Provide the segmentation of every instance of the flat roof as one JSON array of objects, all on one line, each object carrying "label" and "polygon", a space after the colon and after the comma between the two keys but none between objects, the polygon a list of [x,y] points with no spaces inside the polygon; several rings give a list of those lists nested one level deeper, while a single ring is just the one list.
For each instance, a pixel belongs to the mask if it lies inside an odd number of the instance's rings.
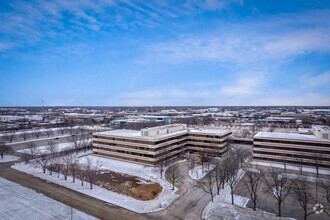
[{"label": "flat roof", "polygon": [[268,138],[286,139],[302,140],[307,141],[314,141],[329,142],[330,144],[330,140],[322,139],[315,137],[317,136],[304,134],[290,133],[270,132],[259,132],[253,137]]},{"label": "flat roof", "polygon": [[170,133],[156,136],[143,136],[141,135],[141,131],[136,130],[118,129],[119,130],[115,130],[100,132],[94,134],[96,135],[100,134],[101,135],[120,136],[121,137],[136,138],[148,140],[155,140],[174,135],[187,133],[187,130],[183,130]]},{"label": "flat roof", "polygon": [[313,125],[313,126],[318,132],[325,133],[330,133],[330,127],[325,125]]},{"label": "flat roof", "polygon": [[227,130],[213,129],[193,129],[188,131],[191,133],[202,133],[209,134],[222,135],[230,131],[231,130]]}]

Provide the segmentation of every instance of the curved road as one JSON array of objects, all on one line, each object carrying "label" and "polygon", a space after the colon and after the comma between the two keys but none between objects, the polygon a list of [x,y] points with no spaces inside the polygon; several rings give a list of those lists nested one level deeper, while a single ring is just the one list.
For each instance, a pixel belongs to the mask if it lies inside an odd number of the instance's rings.
[{"label": "curved road", "polygon": [[189,170],[189,163],[185,162],[179,166],[180,168],[180,184],[186,188],[186,192],[182,196],[166,209],[155,213],[146,214],[146,216],[150,217],[154,219],[181,219],[194,220],[201,219],[202,212],[210,200],[210,196],[201,189],[195,187],[196,181],[190,178],[188,174]]}]

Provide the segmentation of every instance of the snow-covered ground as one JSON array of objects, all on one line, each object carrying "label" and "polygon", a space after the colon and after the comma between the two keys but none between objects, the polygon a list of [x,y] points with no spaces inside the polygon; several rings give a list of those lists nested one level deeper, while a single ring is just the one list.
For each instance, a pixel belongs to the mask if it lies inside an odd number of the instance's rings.
[{"label": "snow-covered ground", "polygon": [[59,179],[56,175],[43,174],[42,169],[34,167],[28,164],[21,163],[11,166],[16,169],[64,186],[99,199],[131,210],[136,212],[143,213],[157,211],[165,208],[180,195],[175,193],[177,189],[171,191],[171,184],[165,180],[164,176],[161,180],[159,172],[154,168],[136,164],[103,158],[91,155],[79,159],[79,163],[86,163],[88,157],[95,163],[99,163],[99,169],[108,169],[116,172],[125,173],[131,175],[136,176],[156,182],[158,182],[163,188],[162,192],[158,196],[158,197],[152,200],[146,201],[137,200],[131,197],[116,193],[101,187],[95,186],[93,190],[90,190],[88,184],[81,185],[79,180],[72,184],[72,179],[70,176],[66,182],[62,175]]},{"label": "snow-covered ground", "polygon": [[[282,173],[283,176],[287,176],[290,179],[299,179],[300,177],[300,175],[294,174]],[[316,179],[316,177],[306,176],[303,175],[302,177],[307,181],[312,182],[316,182],[317,177]],[[330,181],[326,179],[322,178],[318,178],[318,182],[329,183],[330,183]]]},{"label": "snow-covered ground", "polygon": [[190,168],[189,172],[189,176],[193,179],[201,179],[210,171],[216,167],[214,165],[210,165],[208,169],[208,166],[206,165],[205,164],[203,169],[202,171],[202,166],[199,166],[195,167],[192,171]]},{"label": "snow-covered ground", "polygon": [[[284,169],[284,165],[282,164],[270,163],[262,162],[252,161],[251,164],[263,166],[273,167],[282,168]],[[303,167],[302,170],[304,172],[316,173],[316,169],[312,168],[309,168]],[[295,166],[286,165],[286,169],[291,170],[299,171],[299,168]],[[330,175],[330,171],[326,170],[319,169],[319,174]]]},{"label": "snow-covered ground", "polygon": [[[71,219],[71,207],[65,205],[32,190],[2,178],[0,178],[0,219],[5,220],[18,220],[22,219],[26,220],[45,219]],[[73,219],[80,220],[93,220],[97,218],[95,218],[75,209],[72,209],[72,213]]]},{"label": "snow-covered ground", "polygon": [[33,139],[30,139],[25,141],[21,141],[15,142],[14,141],[11,143],[7,143],[7,145],[19,144],[23,143],[27,143],[33,141],[39,141],[44,140],[42,141],[47,140],[54,140],[56,138],[60,138],[69,137],[72,135],[62,135],[60,136],[56,136],[43,138],[35,139],[37,138]]},{"label": "snow-covered ground", "polygon": [[9,162],[19,160],[20,158],[15,156],[9,155],[4,155],[3,159],[2,160],[0,155],[0,163]]},{"label": "snow-covered ground", "polygon": [[[220,190],[219,195],[214,196],[214,201],[209,203],[205,208],[202,214],[202,218],[208,220],[225,220],[229,219],[242,220],[250,219],[259,220],[269,219],[273,220],[278,219],[284,219],[275,216],[274,214],[268,213],[261,211],[253,211],[252,209],[246,208],[246,206],[249,200],[248,198],[236,195],[234,195],[234,204],[236,205],[231,205],[231,192],[230,188],[227,183],[224,188]],[[245,173],[241,168],[238,172],[238,176],[242,179]],[[251,169],[252,173],[253,172],[259,171],[255,169]],[[286,219],[288,218],[283,218]]]},{"label": "snow-covered ground", "polygon": [[[64,129],[68,129],[71,127],[59,127],[55,128],[51,128],[45,129],[47,128],[32,129],[20,131],[14,131],[14,134],[17,135],[24,134],[22,133],[30,134],[36,131],[41,132],[51,131],[53,132],[55,131],[59,131],[64,128]],[[87,126],[75,126],[71,128],[75,129],[82,128],[87,129],[92,131],[97,130],[101,130],[110,129],[108,128],[107,128],[99,126],[89,126],[85,125]],[[10,132],[1,132],[0,135],[0,137],[4,136]]]},{"label": "snow-covered ground", "polygon": [[[74,144],[71,142],[66,142],[68,143],[64,143],[56,144],[57,148],[57,151],[62,151],[72,148],[70,149],[74,148]],[[39,154],[46,153],[51,153],[48,148],[50,147],[46,145],[47,146],[41,146],[36,148],[36,152],[41,153]],[[17,152],[28,154],[32,154],[31,153],[29,149],[24,149],[20,150],[15,151]]]}]

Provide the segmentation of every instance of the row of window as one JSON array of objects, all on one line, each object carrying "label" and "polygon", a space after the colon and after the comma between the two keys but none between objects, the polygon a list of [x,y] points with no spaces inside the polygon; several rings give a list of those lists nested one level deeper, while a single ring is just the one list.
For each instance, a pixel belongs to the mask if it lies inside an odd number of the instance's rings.
[{"label": "row of window", "polygon": [[330,142],[328,143],[324,143],[308,142],[301,142],[294,140],[295,141],[281,140],[264,139],[259,139],[255,138],[254,141],[261,142],[279,143],[283,144],[287,144],[302,145],[313,146],[326,147],[330,147]]},{"label": "row of window", "polygon": [[[259,160],[274,162],[284,163],[283,162],[285,161],[280,159],[271,158],[255,157],[254,155],[254,159]],[[294,161],[291,161],[288,163],[296,165],[297,164],[302,164],[306,166],[315,166],[315,164],[313,163],[304,162],[296,161],[292,160]],[[321,164],[320,167],[326,168],[330,168],[330,165],[325,164]]]},{"label": "row of window", "polygon": [[228,136],[232,134],[230,133],[229,133],[225,135],[215,136],[217,135],[205,135],[201,134],[189,133],[189,136],[201,137],[208,138],[223,138]]},{"label": "row of window", "polygon": [[282,147],[272,146],[258,145],[254,145],[254,147],[252,148],[256,149],[254,148],[261,149],[270,149],[283,150],[294,151],[301,152],[318,153],[322,153],[328,155],[326,154],[330,155],[330,151],[315,150],[311,149],[298,148]]},{"label": "row of window", "polygon": [[115,155],[111,155],[104,153],[98,152],[94,152],[94,154],[99,155],[105,156],[111,158],[119,159],[121,160],[137,162],[151,165],[155,165],[160,162],[163,161],[170,159],[178,155],[179,154],[174,154],[167,157],[161,160],[155,161],[157,162],[142,160],[140,159],[130,158],[122,156]]},{"label": "row of window", "polygon": [[[197,134],[193,134],[189,133],[191,134],[184,134],[177,136],[154,142],[151,140],[138,140],[128,139],[116,137],[103,136],[99,135],[94,135],[94,138],[98,138],[103,139],[120,141],[127,142],[143,144],[153,145],[157,145],[163,143],[180,138],[187,137],[191,136],[189,135],[200,137],[216,138],[220,138],[217,136],[203,135]],[[228,136],[232,133],[230,133],[220,137],[223,138]]]},{"label": "row of window", "polygon": [[260,154],[272,155],[283,156],[289,157],[295,160],[298,158],[302,158],[307,159],[318,161],[330,161],[330,157],[321,157],[313,156],[299,155],[285,154],[276,152],[272,152],[256,151],[254,149],[253,153]]},{"label": "row of window", "polygon": [[105,156],[110,158],[114,158],[122,160],[137,162],[147,164],[153,165],[156,163],[154,162],[148,161],[137,159],[124,157],[116,155],[111,155],[103,153],[98,152],[94,152],[94,154]]}]

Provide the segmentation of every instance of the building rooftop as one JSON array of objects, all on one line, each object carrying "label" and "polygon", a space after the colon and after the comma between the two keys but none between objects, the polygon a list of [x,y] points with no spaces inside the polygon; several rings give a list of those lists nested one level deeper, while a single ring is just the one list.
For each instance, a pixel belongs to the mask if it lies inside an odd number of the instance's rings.
[{"label": "building rooftop", "polygon": [[313,125],[314,129],[321,133],[325,133],[330,134],[330,127],[325,125]]},{"label": "building rooftop", "polygon": [[253,137],[268,138],[286,139],[291,139],[309,141],[316,141],[329,142],[330,144],[330,140],[328,140],[315,137],[317,136],[311,135],[302,134],[292,133],[288,133],[270,132],[259,132]]},{"label": "building rooftop", "polygon": [[[146,140],[155,140],[167,137],[174,135],[188,133],[186,132],[193,133],[211,134],[216,135],[223,135],[231,131],[227,130],[213,129],[194,129],[190,130],[186,129],[180,129],[182,128],[182,124],[174,124],[172,125],[168,125],[143,129],[140,131],[136,130],[132,130],[122,129],[106,131],[95,133],[95,135],[105,135],[116,136],[134,138],[138,138]],[[157,129],[155,130],[161,129],[172,128],[176,128],[177,126],[179,130],[174,130],[173,132],[165,133],[160,133],[159,135],[155,135],[145,136],[142,131],[149,130]]]},{"label": "building rooftop", "polygon": [[222,135],[230,131],[228,130],[212,129],[193,129],[188,131],[191,133],[202,133],[209,134]]},{"label": "building rooftop", "polygon": [[141,131],[136,130],[118,129],[119,130],[115,130],[100,132],[94,134],[96,135],[100,134],[102,135],[119,136],[124,137],[137,138],[147,140],[155,140],[170,136],[180,134],[187,133],[187,130],[183,130],[170,133],[156,136],[143,136],[141,135]]}]

